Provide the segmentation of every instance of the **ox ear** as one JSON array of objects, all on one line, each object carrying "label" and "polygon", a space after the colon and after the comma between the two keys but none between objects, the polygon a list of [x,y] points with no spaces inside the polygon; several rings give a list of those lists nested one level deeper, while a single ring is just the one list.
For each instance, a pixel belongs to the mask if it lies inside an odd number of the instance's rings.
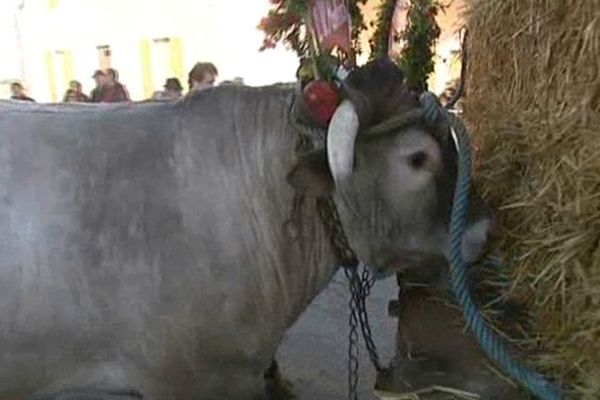
[{"label": "ox ear", "polygon": [[329,168],[326,150],[315,151],[301,157],[299,161],[287,175],[286,180],[297,192],[306,196],[315,197],[323,197],[331,195],[334,190],[334,183],[332,175]]}]

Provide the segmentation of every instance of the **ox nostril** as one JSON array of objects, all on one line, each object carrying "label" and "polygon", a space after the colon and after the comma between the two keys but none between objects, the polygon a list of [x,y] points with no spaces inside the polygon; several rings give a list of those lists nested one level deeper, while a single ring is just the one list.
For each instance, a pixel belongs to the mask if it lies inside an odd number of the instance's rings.
[{"label": "ox nostril", "polygon": [[410,164],[412,168],[416,169],[420,169],[424,166],[427,161],[427,155],[428,154],[423,151],[417,151],[417,152],[410,154],[408,158]]}]

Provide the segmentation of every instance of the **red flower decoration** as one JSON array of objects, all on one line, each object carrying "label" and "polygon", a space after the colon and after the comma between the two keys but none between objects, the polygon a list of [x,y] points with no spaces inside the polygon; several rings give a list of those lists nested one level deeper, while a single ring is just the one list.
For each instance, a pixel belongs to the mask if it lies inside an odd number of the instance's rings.
[{"label": "red flower decoration", "polygon": [[340,101],[340,96],[335,86],[330,82],[322,80],[317,81],[312,81],[306,85],[303,91],[304,102],[308,111],[312,118],[322,125],[327,125],[331,119]]},{"label": "red flower decoration", "polygon": [[265,30],[268,28],[270,20],[268,17],[263,17],[260,21],[258,26],[257,28],[261,30]]}]

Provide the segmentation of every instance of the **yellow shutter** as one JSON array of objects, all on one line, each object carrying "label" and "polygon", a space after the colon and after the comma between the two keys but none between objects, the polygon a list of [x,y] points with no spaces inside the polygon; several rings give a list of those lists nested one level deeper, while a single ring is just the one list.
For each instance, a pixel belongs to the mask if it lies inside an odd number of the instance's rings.
[{"label": "yellow shutter", "polygon": [[66,50],[63,53],[63,68],[65,76],[64,77],[67,84],[72,80],[74,79],[74,70],[73,63],[72,54],[70,51]]},{"label": "yellow shutter", "polygon": [[56,102],[57,100],[56,81],[54,63],[53,56],[52,52],[46,52],[46,60],[47,76],[50,94],[51,100],[52,102]]},{"label": "yellow shutter", "polygon": [[152,72],[151,67],[150,40],[145,39],[140,42],[140,51],[141,59],[142,75],[144,94],[146,98],[151,98],[153,91]]},{"label": "yellow shutter", "polygon": [[182,85],[185,80],[183,65],[183,56],[182,43],[181,38],[171,38],[170,41],[171,68],[171,74],[176,77],[179,78],[182,83]]}]

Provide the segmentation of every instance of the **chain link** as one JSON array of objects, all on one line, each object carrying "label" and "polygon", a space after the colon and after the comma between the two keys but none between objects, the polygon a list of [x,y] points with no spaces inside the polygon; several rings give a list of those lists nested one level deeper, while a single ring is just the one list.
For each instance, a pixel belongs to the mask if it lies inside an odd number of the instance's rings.
[{"label": "chain link", "polygon": [[358,372],[359,366],[359,350],[358,345],[359,337],[358,330],[359,318],[356,311],[357,303],[357,299],[354,288],[355,284],[351,276],[356,270],[356,268],[352,268],[344,267],[344,273],[345,273],[349,283],[350,293],[351,293],[349,303],[350,312],[349,317],[349,327],[350,327],[348,339],[348,386],[349,390],[348,395],[349,400],[358,400],[358,386],[359,376]]},{"label": "chain link", "polygon": [[[368,269],[363,266],[359,287],[361,291],[357,294],[358,305],[357,309],[359,313],[359,319],[365,345],[372,363],[378,373],[382,370],[377,352],[376,346],[373,339],[366,306],[366,300],[370,294],[371,290],[375,283],[375,280]],[[356,275],[358,275],[358,271],[356,271]]]},{"label": "chain link", "polygon": [[355,253],[350,247],[344,231],[336,207],[331,197],[318,199],[318,209],[329,236],[335,254],[344,269],[345,276],[348,280],[350,295],[349,307],[350,309],[349,322],[348,377],[349,392],[348,396],[349,400],[358,400],[358,395],[357,391],[359,378],[358,374],[359,360],[358,342],[359,338],[358,327],[360,327],[367,351],[375,369],[379,372],[381,368],[376,347],[373,340],[366,307],[366,299],[369,295],[375,281],[368,269],[363,266],[361,275],[359,272],[360,266]]},{"label": "chain link", "polygon": [[[348,380],[349,389],[348,396],[349,400],[358,400],[359,364],[359,326],[370,358],[376,370],[381,370],[376,348],[373,341],[366,308],[366,300],[375,282],[368,269],[362,266],[362,274],[359,274],[359,262],[355,252],[351,249],[342,225],[334,202],[331,197],[317,199],[317,208],[328,235],[338,262],[343,268],[349,285],[350,297],[349,303],[350,313],[349,317]],[[300,140],[296,149],[296,154],[304,154],[316,147],[325,147],[326,130],[308,126],[301,122],[298,116],[297,105],[295,101],[290,108],[290,121],[297,132]],[[302,200],[294,199],[294,211],[302,206]],[[294,218],[297,212],[292,212]]]},{"label": "chain link", "polygon": [[358,266],[358,260],[356,254],[350,247],[344,231],[336,208],[332,198],[330,196],[325,198],[319,198],[317,205],[319,213],[328,233],[336,258],[344,268],[352,268],[356,269]]}]

